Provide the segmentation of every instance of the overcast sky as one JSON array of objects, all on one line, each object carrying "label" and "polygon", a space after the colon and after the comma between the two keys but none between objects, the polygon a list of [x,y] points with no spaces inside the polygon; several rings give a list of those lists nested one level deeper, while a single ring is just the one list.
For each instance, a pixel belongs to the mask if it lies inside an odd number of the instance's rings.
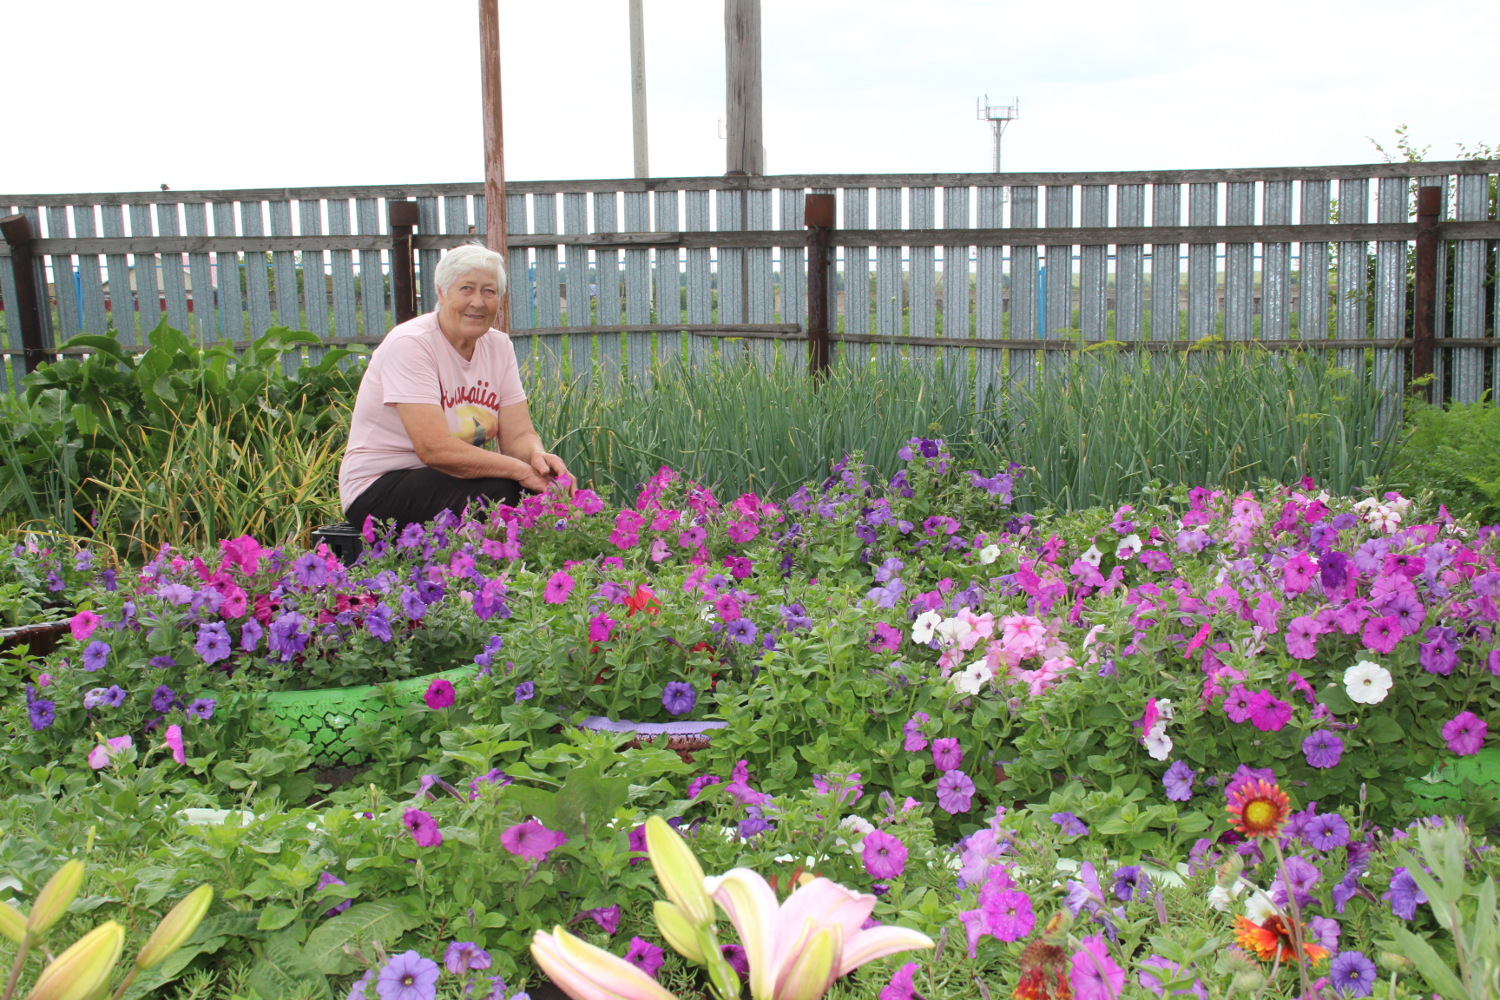
[{"label": "overcast sky", "polygon": [[[1394,127],[1405,124],[1432,159],[1453,157],[1456,143],[1500,142],[1500,4],[1490,0],[1264,0],[1226,5],[1193,0],[1030,2],[995,0],[762,0],[767,173],[970,172],[990,170],[991,134],[975,117],[975,99],[986,92],[995,105],[1019,98],[1021,116],[1005,132],[1004,169],[1060,171],[1365,163],[1381,159],[1367,137],[1392,145]],[[17,3],[4,14],[7,134],[0,146],[0,193],[189,189],[479,181],[483,170],[476,2],[435,0],[420,5],[379,0],[259,0],[251,5],[189,1]],[[507,177],[517,180],[620,177],[632,174],[627,0],[500,0]],[[651,174],[658,176],[718,175],[725,170],[723,9],[720,0],[645,0]]]}]

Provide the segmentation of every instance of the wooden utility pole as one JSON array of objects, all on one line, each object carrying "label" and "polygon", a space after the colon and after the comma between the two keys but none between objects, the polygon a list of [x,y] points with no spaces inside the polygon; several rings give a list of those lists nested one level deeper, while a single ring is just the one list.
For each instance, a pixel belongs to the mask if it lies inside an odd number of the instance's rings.
[{"label": "wooden utility pole", "polygon": [[643,0],[629,0],[629,24],[632,82],[634,177],[639,178],[649,177],[647,115],[644,46]]},{"label": "wooden utility pole", "polygon": [[764,171],[764,150],[762,138],[761,7],[760,0],[725,0],[726,59],[728,132],[727,174],[763,175]]},{"label": "wooden utility pole", "polygon": [[[479,0],[479,28],[481,44],[483,112],[486,245],[508,258],[506,236],[508,232],[504,180],[503,135],[498,0]],[[496,321],[497,329],[510,332],[510,296],[508,279],[506,293],[502,296]]]}]

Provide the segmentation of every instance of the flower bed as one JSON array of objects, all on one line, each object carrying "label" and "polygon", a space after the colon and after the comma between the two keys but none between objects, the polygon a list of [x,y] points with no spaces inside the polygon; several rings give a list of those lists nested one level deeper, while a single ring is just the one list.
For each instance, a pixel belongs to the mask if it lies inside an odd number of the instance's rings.
[{"label": "flower bed", "polygon": [[[655,948],[637,838],[648,812],[680,816],[707,868],[749,863],[786,885],[808,868],[876,894],[875,920],[905,922],[946,943],[917,967],[879,973],[896,997],[977,995],[974,983],[1023,997],[1114,995],[1144,974],[1165,990],[1300,989],[1296,955],[1327,951],[1312,975],[1353,994],[1372,986],[1376,957],[1405,931],[1456,954],[1423,901],[1436,890],[1406,848],[1414,846],[1471,919],[1484,902],[1403,828],[1431,806],[1407,788],[1445,761],[1472,759],[1487,744],[1499,693],[1497,532],[1430,516],[1401,497],[1333,498],[1309,483],[1230,496],[1205,489],[1160,494],[1134,508],[1020,516],[1009,508],[1014,471],[988,475],[955,468],[940,441],[912,439],[903,472],[879,484],[853,460],[779,504],[749,494],[726,502],[663,469],[626,508],[610,508],[587,490],[368,539],[364,558],[346,570],[326,553],[267,552],[240,538],[207,555],[165,553],[128,582],[82,594],[71,640],[9,703],[13,760],[77,803],[48,822],[67,826],[111,808],[123,782],[140,798],[237,804],[254,784],[295,805],[308,746],[264,715],[264,692],[346,678],[378,682],[471,663],[477,674],[453,699],[407,705],[404,726],[359,725],[350,739],[372,761],[368,782],[218,833],[164,822],[159,850],[262,874],[219,887],[221,898],[270,915],[255,932],[307,958],[309,981],[382,966],[369,941],[437,956],[434,941],[472,944],[513,984],[531,933],[562,923],[601,942],[619,933]],[[564,725],[587,717],[726,722],[690,764],[661,748],[617,753],[618,737]],[[1461,784],[1453,806],[1479,827],[1495,822],[1494,801]],[[689,970],[669,959],[658,974],[675,989],[688,987]],[[1396,963],[1403,991],[1422,992],[1425,972]],[[244,712],[217,711],[229,694],[243,695]],[[1473,863],[1489,878],[1495,862],[1483,851]],[[478,964],[451,971],[455,991]],[[1055,877],[1061,857],[1082,863]],[[271,839],[273,863],[254,856]]]}]

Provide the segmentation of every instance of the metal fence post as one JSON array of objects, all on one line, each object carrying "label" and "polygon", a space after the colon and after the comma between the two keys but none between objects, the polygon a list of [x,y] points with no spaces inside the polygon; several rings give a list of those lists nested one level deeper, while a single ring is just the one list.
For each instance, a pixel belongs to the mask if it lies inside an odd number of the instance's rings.
[{"label": "metal fence post", "polygon": [[807,289],[809,370],[814,376],[826,374],[830,366],[830,348],[828,322],[829,308],[830,235],[836,221],[836,207],[835,196],[831,194],[806,194],[805,199],[805,224],[807,228]]},{"label": "metal fence post", "polygon": [[27,373],[34,371],[43,362],[51,359],[52,338],[49,323],[44,321],[41,304],[46,288],[40,260],[32,254],[31,243],[35,236],[28,217],[17,214],[0,219],[0,232],[11,249],[11,259],[16,289],[16,308],[21,329],[24,363]]},{"label": "metal fence post", "polygon": [[392,239],[391,263],[395,318],[398,325],[417,316],[415,288],[415,276],[412,234],[419,221],[419,209],[416,201],[390,201],[387,206]]},{"label": "metal fence post", "polygon": [[1433,396],[1431,380],[1434,370],[1434,336],[1437,296],[1438,219],[1441,203],[1442,189],[1434,186],[1418,187],[1416,255],[1414,283],[1414,330],[1412,375],[1414,383],[1420,383],[1423,396],[1430,402]]}]

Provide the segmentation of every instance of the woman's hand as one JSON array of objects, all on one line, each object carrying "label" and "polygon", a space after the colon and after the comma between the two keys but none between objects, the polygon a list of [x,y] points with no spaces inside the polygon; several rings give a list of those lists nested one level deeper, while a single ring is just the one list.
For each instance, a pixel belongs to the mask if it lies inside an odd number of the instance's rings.
[{"label": "woman's hand", "polygon": [[574,489],[574,482],[561,457],[538,448],[531,456],[529,462],[530,474],[518,480],[522,487],[540,492],[545,492],[554,488],[561,489],[565,496],[572,496]]}]

